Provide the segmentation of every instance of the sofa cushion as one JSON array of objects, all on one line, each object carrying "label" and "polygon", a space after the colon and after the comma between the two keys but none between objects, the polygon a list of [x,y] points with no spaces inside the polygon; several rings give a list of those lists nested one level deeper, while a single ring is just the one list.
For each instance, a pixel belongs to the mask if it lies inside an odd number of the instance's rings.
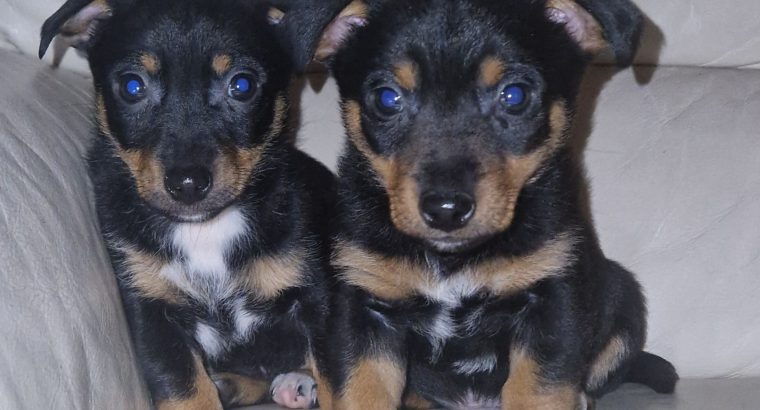
[{"label": "sofa cushion", "polygon": [[5,375],[0,379],[0,409],[145,409],[149,408],[133,355],[116,284],[97,226],[84,159],[91,136],[91,88],[88,79],[71,72],[50,70],[34,58],[0,50],[0,225],[0,367]]}]

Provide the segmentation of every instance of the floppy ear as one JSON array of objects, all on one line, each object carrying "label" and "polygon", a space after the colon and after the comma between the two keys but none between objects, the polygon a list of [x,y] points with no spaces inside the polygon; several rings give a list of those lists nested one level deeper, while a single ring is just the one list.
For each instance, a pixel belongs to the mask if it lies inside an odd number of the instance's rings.
[{"label": "floppy ear", "polygon": [[319,44],[319,40],[325,28],[341,11],[349,0],[270,0],[271,7],[268,14],[270,24],[276,25],[279,37],[282,43],[283,48],[288,51],[297,71],[301,73],[313,59]]},{"label": "floppy ear", "polygon": [[364,0],[353,0],[340,11],[324,29],[315,50],[314,59],[318,61],[326,61],[335,54],[350,36],[355,28],[366,25],[368,20],[368,8]]},{"label": "floppy ear", "polygon": [[99,22],[111,16],[111,8],[105,0],[68,0],[62,7],[46,20],[41,29],[41,40],[38,53],[40,59],[44,56],[51,42],[55,39],[53,49],[54,47],[53,67],[58,66],[68,48],[73,47],[85,52]]},{"label": "floppy ear", "polygon": [[629,0],[547,0],[546,16],[556,23],[564,25],[566,30],[582,49],[591,55],[595,55],[609,47],[612,51],[619,67],[624,67],[631,65],[637,50],[643,26],[643,17],[636,5]]}]

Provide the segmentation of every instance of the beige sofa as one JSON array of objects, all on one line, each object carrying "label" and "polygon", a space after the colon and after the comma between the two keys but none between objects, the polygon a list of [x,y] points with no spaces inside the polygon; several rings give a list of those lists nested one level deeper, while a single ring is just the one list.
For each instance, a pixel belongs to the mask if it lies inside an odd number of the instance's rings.
[{"label": "beige sofa", "polygon": [[[660,64],[655,67],[641,66],[615,74],[603,66],[590,72],[580,103],[577,128],[578,140],[585,145],[593,211],[606,253],[637,272],[649,299],[650,323],[648,349],[674,361],[684,379],[675,396],[660,396],[630,385],[600,401],[601,409],[760,409],[760,126],[760,1],[717,2],[706,0],[638,0],[654,23],[650,25],[639,62]],[[91,137],[91,88],[83,61],[72,53],[58,71],[31,57],[37,45],[39,25],[63,0],[0,0],[0,77],[0,370],[0,409],[146,409],[150,407],[134,359],[113,275],[99,235],[83,158]],[[301,145],[332,167],[343,140],[333,81],[303,90]]]}]

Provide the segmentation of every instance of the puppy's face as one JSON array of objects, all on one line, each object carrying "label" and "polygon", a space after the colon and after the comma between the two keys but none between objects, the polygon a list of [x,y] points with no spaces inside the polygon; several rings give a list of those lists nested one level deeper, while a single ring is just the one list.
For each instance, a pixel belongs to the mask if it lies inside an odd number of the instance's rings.
[{"label": "puppy's face", "polygon": [[102,2],[94,2],[91,8],[104,7],[106,20],[95,27],[97,34],[88,45],[88,55],[95,82],[97,119],[101,138],[109,139],[128,172],[141,199],[170,218],[181,221],[201,221],[214,216],[241,195],[283,128],[287,106],[285,94],[291,70],[287,57],[280,51],[272,30],[279,16],[267,9],[235,1],[154,1],[142,0],[122,8],[113,8]]},{"label": "puppy's face", "polygon": [[[460,1],[426,0],[422,1],[387,1],[374,7],[353,2],[353,19],[360,19],[353,36],[338,53],[332,65],[343,96],[344,118],[351,144],[364,156],[387,195],[391,221],[398,230],[423,240],[440,251],[451,252],[466,249],[510,228],[521,191],[535,180],[548,160],[563,146],[573,97],[589,55],[605,47],[601,26],[582,9],[570,0],[543,2],[507,1]],[[324,37],[336,36],[328,31]]]}]

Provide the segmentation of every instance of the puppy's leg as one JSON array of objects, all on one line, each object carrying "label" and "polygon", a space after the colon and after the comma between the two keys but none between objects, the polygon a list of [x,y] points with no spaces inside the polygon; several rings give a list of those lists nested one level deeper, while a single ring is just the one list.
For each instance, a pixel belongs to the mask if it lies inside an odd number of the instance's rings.
[{"label": "puppy's leg", "polygon": [[400,406],[405,383],[405,367],[398,361],[384,356],[364,356],[356,359],[348,371],[348,378],[342,389],[338,392],[333,409],[338,410],[381,410],[396,409]]},{"label": "puppy's leg", "polygon": [[271,384],[271,395],[274,402],[284,407],[296,409],[307,409],[316,407],[317,403],[317,384],[310,371],[306,370],[296,372],[292,372],[278,375]]},{"label": "puppy's leg", "polygon": [[226,408],[251,405],[255,404],[262,400],[267,394],[269,385],[267,381],[254,379],[241,375],[230,373],[217,373],[211,376],[218,390],[220,399]]},{"label": "puppy's leg", "polygon": [[187,345],[181,329],[167,318],[167,311],[172,310],[166,302],[159,300],[148,300],[130,295],[125,301],[125,307],[129,316],[132,333],[145,378],[157,410],[223,410],[216,387],[207,373],[200,355]]},{"label": "puppy's leg", "polygon": [[433,404],[429,401],[418,395],[414,393],[405,393],[403,400],[403,408],[407,410],[427,410],[433,408]]},{"label": "puppy's leg", "polygon": [[583,339],[580,335],[581,328],[576,312],[574,295],[569,285],[560,281],[550,281],[535,289],[536,303],[525,313],[510,345],[509,366],[508,378],[501,391],[501,410],[570,410],[585,409],[585,403],[581,385],[583,370]]},{"label": "puppy's leg", "polygon": [[543,379],[541,366],[536,358],[529,350],[519,347],[513,349],[510,355],[510,370],[508,379],[501,391],[502,410],[581,410],[581,404],[579,388],[569,383],[548,383]]}]

